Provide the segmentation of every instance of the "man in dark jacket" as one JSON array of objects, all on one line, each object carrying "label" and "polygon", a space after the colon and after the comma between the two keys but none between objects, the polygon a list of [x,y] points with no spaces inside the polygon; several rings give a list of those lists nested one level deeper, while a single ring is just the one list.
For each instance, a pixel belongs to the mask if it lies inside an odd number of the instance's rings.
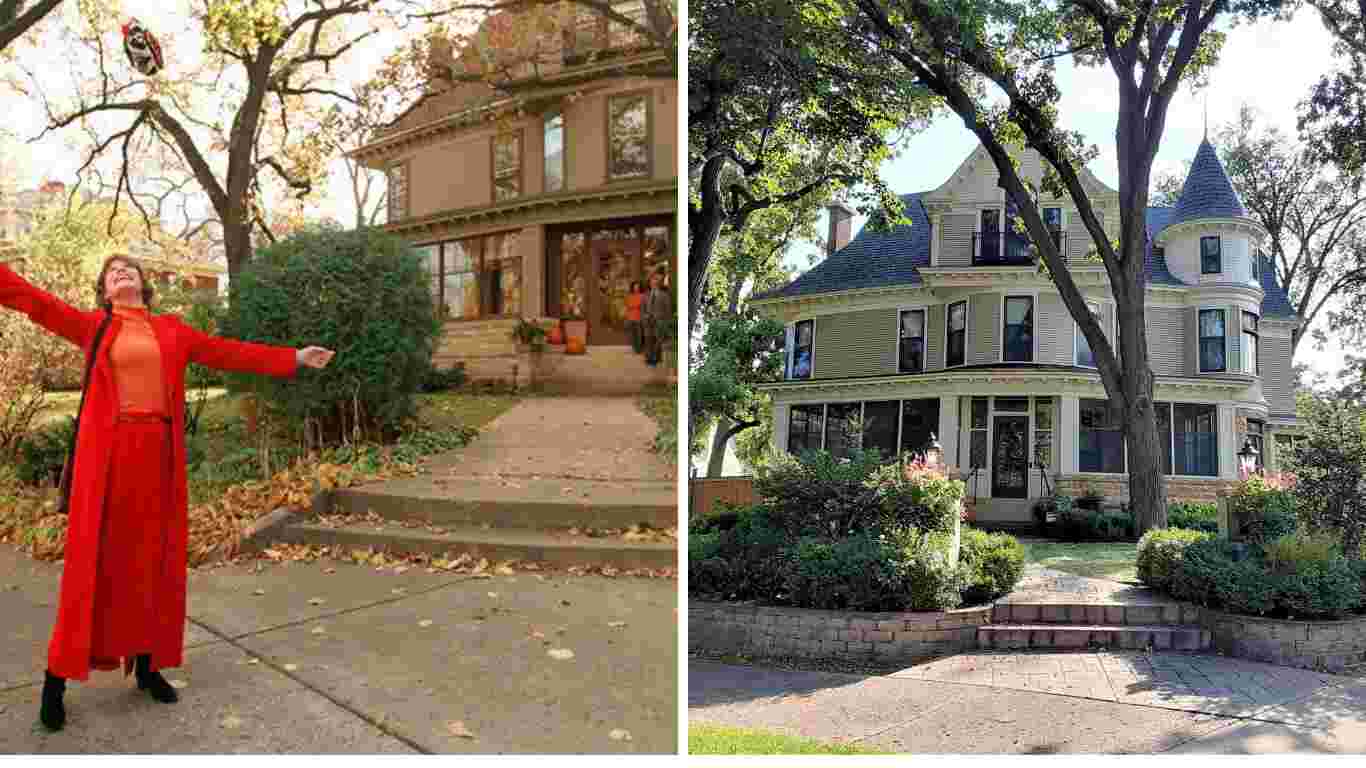
[{"label": "man in dark jacket", "polygon": [[661,336],[662,326],[669,322],[672,314],[670,297],[666,289],[662,286],[664,276],[662,272],[656,271],[650,275],[649,282],[650,287],[642,307],[642,323],[644,334],[646,363],[651,366],[657,365],[661,357]]}]

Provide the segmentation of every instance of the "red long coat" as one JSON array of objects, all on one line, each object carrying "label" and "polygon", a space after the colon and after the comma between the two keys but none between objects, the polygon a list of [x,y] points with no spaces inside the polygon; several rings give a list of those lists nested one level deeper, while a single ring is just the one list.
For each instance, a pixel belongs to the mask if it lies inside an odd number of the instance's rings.
[{"label": "red long coat", "polygon": [[[91,375],[79,431],[73,471],[66,546],[57,622],[49,648],[49,670],[58,676],[83,680],[89,676],[97,557],[118,400],[109,352],[124,322],[115,315],[104,337]],[[218,369],[291,378],[296,370],[296,350],[230,340],[204,334],[171,315],[152,316],[151,325],[159,343],[165,392],[170,393],[174,460],[174,515],[168,537],[172,562],[187,563],[187,489],[184,433],[185,367],[191,362]],[[0,263],[0,305],[24,312],[37,324],[88,351],[104,312],[78,310],[30,284]],[[149,629],[153,669],[182,665],[187,566],[171,570],[173,578],[159,596],[158,625]]]}]

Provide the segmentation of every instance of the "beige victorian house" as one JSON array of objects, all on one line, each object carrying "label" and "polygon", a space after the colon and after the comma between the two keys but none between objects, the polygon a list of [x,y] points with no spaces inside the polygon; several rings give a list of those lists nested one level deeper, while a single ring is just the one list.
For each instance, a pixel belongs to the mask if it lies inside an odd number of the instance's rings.
[{"label": "beige victorian house", "polygon": [[[352,155],[365,166],[386,172],[389,192],[388,230],[417,245],[430,269],[433,295],[446,321],[436,360],[441,367],[463,362],[471,379],[528,382],[533,378],[570,389],[634,389],[666,375],[632,354],[625,320],[628,287],[659,269],[672,277],[677,260],[676,196],[679,88],[670,55],[626,30],[580,10],[574,30],[564,33],[556,56],[492,86],[432,80],[424,97]],[[587,355],[571,357],[555,346],[536,356],[516,346],[510,333],[522,316],[552,327],[563,319],[587,321]],[[644,13],[638,0],[621,4],[625,13]]]}]

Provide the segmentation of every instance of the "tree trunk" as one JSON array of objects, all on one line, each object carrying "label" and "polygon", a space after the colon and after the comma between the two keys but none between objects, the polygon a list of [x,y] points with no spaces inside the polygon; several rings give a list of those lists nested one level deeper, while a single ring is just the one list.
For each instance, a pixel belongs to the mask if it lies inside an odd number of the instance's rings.
[{"label": "tree trunk", "polygon": [[731,423],[729,418],[721,415],[716,421],[713,432],[706,476],[710,478],[721,477],[724,470],[724,461],[727,447],[732,433],[730,429]]},{"label": "tree trunk", "polygon": [[1134,515],[1137,536],[1151,529],[1166,527],[1167,511],[1165,480],[1161,473],[1162,455],[1169,447],[1162,444],[1156,425],[1155,410],[1151,398],[1140,397],[1136,404],[1127,409],[1127,424],[1126,440],[1129,462],[1129,489],[1130,507]]},{"label": "tree trunk", "polygon": [[238,275],[243,267],[251,257],[252,251],[250,234],[251,230],[251,221],[229,224],[225,218],[223,228],[223,232],[229,279]]},{"label": "tree trunk", "polygon": [[688,221],[690,238],[688,263],[689,311],[688,334],[690,338],[696,327],[703,289],[706,283],[707,272],[725,217],[720,186],[720,175],[726,161],[726,157],[713,157],[704,166],[700,188],[702,202],[700,211],[692,211]]}]

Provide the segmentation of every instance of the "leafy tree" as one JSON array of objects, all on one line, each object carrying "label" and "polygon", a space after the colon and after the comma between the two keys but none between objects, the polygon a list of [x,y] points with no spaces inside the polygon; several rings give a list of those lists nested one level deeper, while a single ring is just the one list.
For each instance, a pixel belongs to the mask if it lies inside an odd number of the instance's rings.
[{"label": "leafy tree", "polygon": [[1366,5],[1348,0],[1309,0],[1308,4],[1317,10],[1326,28],[1334,37],[1333,52],[1338,60],[1333,70],[1325,74],[1311,87],[1309,95],[1300,106],[1299,129],[1310,137],[1310,146],[1318,156],[1336,162],[1345,172],[1356,174],[1366,170],[1366,155],[1363,151],[1366,136],[1366,48]]},{"label": "leafy tree", "polygon": [[887,76],[893,63],[879,47],[848,43],[844,20],[813,0],[795,3],[776,0],[704,0],[690,7],[694,22],[689,29],[688,115],[689,233],[689,330],[697,327],[700,306],[718,242],[743,233],[756,212],[808,199],[827,200],[837,189],[852,189],[862,209],[883,209],[889,224],[902,222],[901,202],[878,177],[878,169],[891,155],[897,130],[914,130],[930,116],[939,102],[913,79]]},{"label": "leafy tree", "polygon": [[1297,481],[1294,492],[1300,517],[1316,529],[1335,531],[1341,535],[1345,554],[1351,559],[1361,559],[1363,535],[1366,530],[1366,416],[1360,403],[1330,395],[1311,398],[1305,415],[1308,427],[1306,439],[1295,447],[1293,460]]},{"label": "leafy tree", "polygon": [[59,6],[63,0],[39,0],[30,5],[24,0],[0,0],[0,53],[3,53],[8,46]]},{"label": "leafy tree", "polygon": [[[1000,183],[1019,210],[1022,228],[1030,237],[1071,315],[1095,352],[1099,373],[1112,407],[1123,414],[1129,469],[1129,492],[1140,532],[1165,525],[1166,507],[1144,317],[1146,221],[1152,166],[1164,131],[1170,102],[1181,85],[1203,78],[1215,62],[1225,34],[1213,27],[1217,19],[1250,19],[1279,9],[1278,0],[1118,0],[1080,0],[1055,6],[1022,1],[983,3],[972,0],[837,0],[832,4],[847,15],[856,44],[875,46],[897,59],[903,79],[913,80],[939,96],[981,142],[1000,175]],[[1070,55],[1079,66],[1108,67],[1115,74],[1119,106],[1116,118],[1116,149],[1119,171],[1119,242],[1111,243],[1081,177],[1081,168],[1098,153],[1080,134],[1062,128],[1057,104],[1062,94],[1055,78],[1057,60]],[[1025,185],[1011,152],[1014,146],[1034,149],[1046,160],[1043,191],[1070,196],[1107,272],[1118,315],[1118,350],[1112,346],[1089,311],[1034,202],[1039,191]]]},{"label": "leafy tree", "polygon": [[732,438],[744,431],[762,425],[766,399],[755,390],[755,384],[776,381],[782,376],[783,357],[779,343],[784,330],[781,323],[750,311],[713,318],[707,324],[701,347],[702,363],[689,374],[689,400],[694,422],[703,417],[721,418],[712,447],[707,476],[720,476],[727,445]]}]

